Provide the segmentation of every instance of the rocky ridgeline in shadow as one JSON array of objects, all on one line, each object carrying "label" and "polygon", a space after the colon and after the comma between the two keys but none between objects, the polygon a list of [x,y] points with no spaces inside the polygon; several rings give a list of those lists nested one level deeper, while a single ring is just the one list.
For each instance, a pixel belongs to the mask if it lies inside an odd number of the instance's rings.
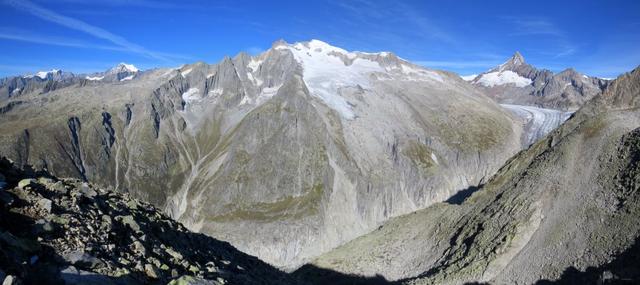
[{"label": "rocky ridgeline in shadow", "polygon": [[127,194],[105,191],[76,179],[58,179],[42,172],[38,173],[30,170],[18,170],[7,159],[0,159],[0,256],[0,280],[6,279],[5,284],[165,284],[267,284],[300,284],[289,276],[254,257],[240,252],[229,244],[204,235],[190,232],[181,224],[167,217],[151,205],[129,198]]}]

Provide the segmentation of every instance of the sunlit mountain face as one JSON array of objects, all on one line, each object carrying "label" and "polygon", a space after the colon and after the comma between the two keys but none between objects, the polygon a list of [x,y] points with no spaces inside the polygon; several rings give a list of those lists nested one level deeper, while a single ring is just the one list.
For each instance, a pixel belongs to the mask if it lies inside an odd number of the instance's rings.
[{"label": "sunlit mountain face", "polygon": [[535,284],[542,283],[637,284],[640,189],[640,83],[638,70],[637,3],[630,1],[616,4],[571,2],[525,5],[496,1],[491,3],[389,2],[378,1],[294,3],[211,3],[203,1],[172,3],[153,1],[0,1],[0,153],[0,280],[7,284]]}]

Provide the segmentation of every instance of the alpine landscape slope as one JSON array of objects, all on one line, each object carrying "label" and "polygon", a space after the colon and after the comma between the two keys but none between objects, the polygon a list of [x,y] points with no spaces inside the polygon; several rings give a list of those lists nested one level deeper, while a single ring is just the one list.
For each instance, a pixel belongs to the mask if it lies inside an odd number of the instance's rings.
[{"label": "alpine landscape slope", "polygon": [[461,203],[436,203],[426,209],[392,219],[380,228],[319,257],[311,265],[296,271],[299,276],[313,276],[319,285],[336,275],[317,276],[317,268],[365,276],[381,275],[390,280],[398,280],[406,284],[461,284],[467,282],[489,282],[493,284],[531,284],[545,280],[566,284],[606,282],[623,282],[638,280],[638,241],[640,237],[640,227],[638,223],[640,190],[640,67],[614,80],[602,93],[590,101],[561,126],[530,147],[511,158],[483,187]]},{"label": "alpine landscape slope", "polygon": [[239,249],[282,268],[294,268],[313,258],[374,229],[389,218],[412,212],[445,200],[459,191],[482,184],[512,155],[521,149],[523,136],[527,136],[520,120],[453,73],[428,69],[410,63],[388,52],[374,53],[350,52],[313,39],[309,42],[290,44],[280,41],[267,51],[254,57],[242,53],[213,65],[200,62],[175,68],[134,71],[123,65],[119,70],[133,73],[124,77],[115,71],[113,79],[107,81],[108,74],[91,74],[92,80],[77,77],[64,87],[46,90],[36,87],[3,99],[0,117],[0,154],[9,157],[19,165],[32,165],[60,177],[76,177],[106,188],[124,192],[161,208],[191,229],[231,243]]}]

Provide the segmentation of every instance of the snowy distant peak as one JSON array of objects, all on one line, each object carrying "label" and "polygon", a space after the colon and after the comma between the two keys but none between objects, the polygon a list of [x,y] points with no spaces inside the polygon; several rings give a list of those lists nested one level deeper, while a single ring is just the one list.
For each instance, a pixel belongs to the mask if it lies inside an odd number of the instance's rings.
[{"label": "snowy distant peak", "polygon": [[509,62],[510,62],[514,65],[520,65],[525,63],[525,59],[524,58],[519,51],[516,51],[514,55],[510,58]]},{"label": "snowy distant peak", "polygon": [[[274,42],[273,49],[277,51],[289,51],[302,68],[304,82],[312,95],[322,100],[328,106],[334,109],[344,118],[349,120],[356,117],[353,105],[348,102],[341,94],[341,90],[346,87],[369,88],[372,80],[420,81],[437,86],[443,86],[444,78],[440,73],[416,65],[402,59],[388,52],[374,53],[353,52],[331,45],[319,40],[290,44],[282,41]],[[252,61],[247,64],[251,71],[261,63]]]},{"label": "snowy distant peak", "polygon": [[520,66],[521,66],[526,64],[524,57],[519,53],[521,52],[516,51],[514,55],[508,60],[504,63],[500,65],[497,69],[493,69],[492,71],[497,71],[512,70],[512,71]]},{"label": "snowy distant peak", "polygon": [[38,77],[43,80],[45,80],[50,79],[53,75],[60,74],[61,74],[61,70],[55,69],[53,69],[49,71],[40,71],[35,74],[25,76],[25,78],[29,78]]},{"label": "snowy distant peak", "polygon": [[[486,87],[492,87],[505,85],[509,85],[517,87],[525,87],[531,85],[533,82],[531,75],[538,72],[535,68],[526,63],[524,58],[517,50],[512,57],[502,64],[488,71],[477,76],[470,80],[473,83],[482,85]],[[469,80],[464,78],[462,79]]]},{"label": "snowy distant peak", "polygon": [[359,57],[360,58],[372,59],[374,57],[390,57],[402,60],[390,52],[379,52],[375,53],[355,51],[348,51],[342,48],[331,45],[323,41],[315,39],[304,42],[298,42],[290,44],[283,40],[279,40],[273,43],[272,48],[277,49],[275,50],[291,49],[311,51],[315,53],[319,53],[325,55],[331,55],[344,58],[349,61]]},{"label": "snowy distant peak", "polygon": [[123,63],[119,63],[119,64],[108,71],[108,73],[115,74],[124,72],[128,72],[135,73],[139,71],[134,65],[130,64]]}]

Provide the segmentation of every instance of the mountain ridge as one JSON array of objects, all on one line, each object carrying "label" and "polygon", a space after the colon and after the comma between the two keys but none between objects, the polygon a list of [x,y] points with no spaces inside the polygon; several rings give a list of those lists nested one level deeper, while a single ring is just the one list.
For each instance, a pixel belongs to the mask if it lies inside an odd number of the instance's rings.
[{"label": "mountain ridge", "polygon": [[501,103],[526,105],[570,111],[574,111],[603,90],[609,84],[608,80],[581,74],[572,68],[568,68],[558,73],[545,69],[539,69],[527,63],[524,58],[518,51],[504,63],[474,77],[470,82],[482,90],[488,95]]}]

